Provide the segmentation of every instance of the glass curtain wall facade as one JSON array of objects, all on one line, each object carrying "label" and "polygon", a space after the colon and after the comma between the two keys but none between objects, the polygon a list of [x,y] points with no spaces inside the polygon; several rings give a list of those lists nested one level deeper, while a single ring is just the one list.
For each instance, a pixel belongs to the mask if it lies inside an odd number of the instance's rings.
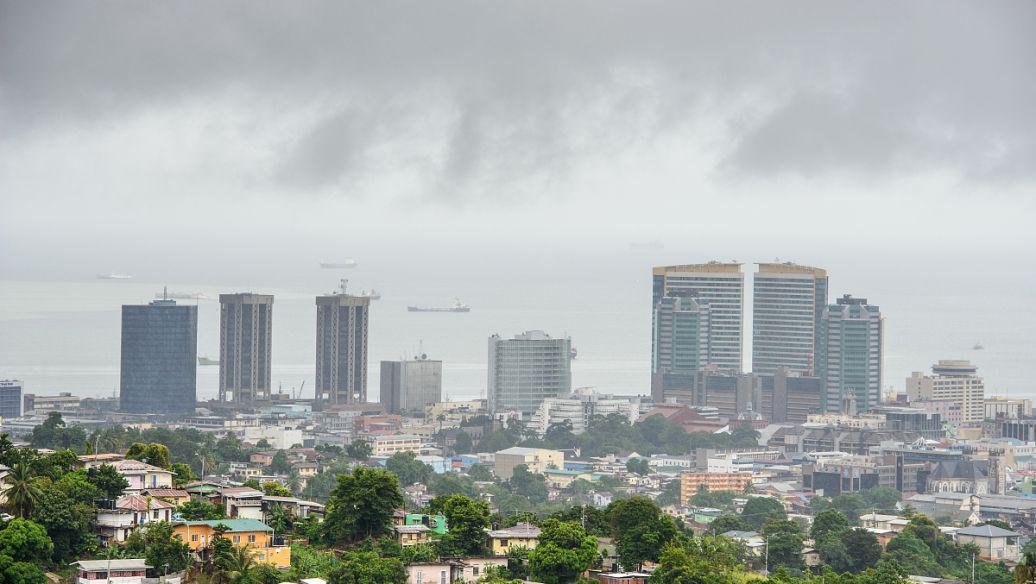
[{"label": "glass curtain wall facade", "polygon": [[196,406],[197,335],[197,306],[178,306],[174,300],[156,300],[147,305],[123,305],[122,310],[121,365],[120,376],[120,409],[125,412],[166,414],[193,413]]},{"label": "glass curtain wall facade", "polygon": [[714,261],[709,263],[654,267],[653,274],[652,309],[665,297],[694,297],[698,301],[709,305],[708,363],[739,373],[742,369],[743,347],[743,312],[744,278],[740,263],[723,263]]},{"label": "glass curtain wall facade", "polygon": [[836,413],[841,412],[854,415],[876,406],[880,403],[883,369],[883,318],[878,307],[868,304],[866,299],[844,295],[826,309],[821,320],[820,366],[819,375],[825,384],[824,411]]},{"label": "glass curtain wall facade", "polygon": [[707,364],[709,356],[709,334],[710,316],[709,305],[692,297],[672,297],[666,296],[657,301],[653,314],[652,375],[652,397],[658,403],[665,402],[665,390],[686,388],[692,386],[695,371]]},{"label": "glass curtain wall facade", "polygon": [[771,375],[782,366],[793,372],[811,374],[815,368],[818,331],[823,312],[828,303],[828,277],[825,270],[791,263],[760,263],[753,282],[753,344],[752,369],[755,373]]}]

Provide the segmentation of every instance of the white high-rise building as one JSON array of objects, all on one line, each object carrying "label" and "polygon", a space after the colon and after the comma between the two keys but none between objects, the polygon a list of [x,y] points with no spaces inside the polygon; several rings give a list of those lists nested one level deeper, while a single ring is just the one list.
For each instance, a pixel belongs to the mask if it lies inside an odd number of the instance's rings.
[{"label": "white high-rise building", "polygon": [[545,398],[533,415],[530,427],[542,436],[552,424],[560,424],[568,420],[571,424],[573,433],[577,434],[585,432],[593,416],[607,416],[611,414],[620,414],[632,424],[640,416],[640,398],[619,398],[594,392],[592,388],[578,388],[570,396],[563,398]]},{"label": "white high-rise building", "polygon": [[653,290],[652,309],[665,297],[679,297],[694,296],[697,301],[709,304],[708,362],[724,369],[740,372],[742,368],[744,274],[739,263],[723,263],[714,261],[709,263],[655,267],[653,271]]},{"label": "white high-rise building", "polygon": [[518,335],[511,339],[505,339],[497,335],[490,336],[488,343],[488,399],[490,412],[518,411],[525,415],[534,413],[544,399],[568,395],[571,390],[571,338],[554,338],[540,330],[531,330]]},{"label": "white high-rise building", "polygon": [[941,360],[932,366],[932,375],[928,376],[920,372],[914,372],[906,381],[908,401],[949,401],[961,404],[961,423],[980,422],[985,418],[985,402],[984,383],[981,377],[977,377],[977,368],[966,360]]}]

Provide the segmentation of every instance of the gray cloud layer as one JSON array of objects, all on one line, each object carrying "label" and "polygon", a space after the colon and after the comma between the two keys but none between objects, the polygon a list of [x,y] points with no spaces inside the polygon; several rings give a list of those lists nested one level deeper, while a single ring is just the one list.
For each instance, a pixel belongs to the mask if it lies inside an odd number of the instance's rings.
[{"label": "gray cloud layer", "polygon": [[264,178],[286,190],[345,189],[368,176],[395,172],[400,165],[417,169],[443,192],[483,187],[518,176],[549,181],[586,156],[607,157],[632,145],[689,133],[698,119],[716,120],[720,137],[715,143],[715,173],[725,177],[815,176],[842,173],[871,177],[947,171],[979,183],[1030,184],[1036,176],[1036,3],[1024,0],[996,2],[655,2],[490,2],[471,0],[447,2],[3,2],[0,6],[0,122],[9,140],[75,127],[116,124],[123,115],[227,98],[235,101],[257,127],[291,119],[275,141],[276,161]]}]

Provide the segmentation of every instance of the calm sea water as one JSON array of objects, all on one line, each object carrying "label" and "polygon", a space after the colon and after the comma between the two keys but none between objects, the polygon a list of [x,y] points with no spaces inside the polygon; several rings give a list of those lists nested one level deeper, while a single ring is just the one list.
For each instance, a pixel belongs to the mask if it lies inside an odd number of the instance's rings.
[{"label": "calm sea water", "polygon": [[[312,396],[315,326],[314,295],[332,290],[341,276],[350,278],[352,291],[375,286],[384,296],[373,303],[369,342],[369,396],[378,397],[378,361],[423,352],[444,362],[444,392],[452,399],[485,396],[487,337],[495,332],[507,336],[529,329],[542,329],[553,335],[570,335],[580,354],[573,364],[573,384],[618,394],[649,394],[650,324],[650,265],[708,260],[687,253],[649,252],[568,256],[518,253],[504,259],[492,254],[476,253],[446,262],[409,261],[387,258],[340,272],[318,269],[314,262],[300,262],[273,269],[240,269],[233,274],[205,273],[194,279],[178,270],[170,281],[163,281],[145,265],[128,281],[97,280],[92,274],[78,274],[67,281],[0,281],[0,378],[23,379],[26,391],[47,394],[65,390],[82,395],[112,395],[119,383],[120,305],[147,302],[166,284],[171,292],[203,293],[212,299],[199,301],[199,355],[218,359],[218,293],[248,290],[274,294],[273,385]],[[831,272],[831,299],[846,291],[879,305],[886,318],[885,385],[901,389],[910,371],[925,370],[938,358],[972,359],[986,379],[987,391],[1036,398],[1034,375],[1036,345],[1036,287],[1033,274],[1016,266],[954,260],[942,267],[922,258],[878,258],[850,263],[833,256],[821,264]],[[473,308],[466,314],[409,313],[407,304],[446,305],[456,296]],[[198,394],[203,399],[217,395],[218,366],[198,367]],[[750,356],[750,332],[744,349]],[[979,341],[985,350],[971,349]]]}]

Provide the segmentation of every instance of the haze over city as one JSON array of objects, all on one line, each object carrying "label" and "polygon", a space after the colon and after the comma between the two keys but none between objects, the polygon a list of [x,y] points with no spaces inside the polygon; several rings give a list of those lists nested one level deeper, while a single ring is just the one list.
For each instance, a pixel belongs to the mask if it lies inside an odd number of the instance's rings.
[{"label": "haze over city", "polygon": [[1036,1],[639,1],[140,1],[0,0],[0,584],[1036,584]]}]

